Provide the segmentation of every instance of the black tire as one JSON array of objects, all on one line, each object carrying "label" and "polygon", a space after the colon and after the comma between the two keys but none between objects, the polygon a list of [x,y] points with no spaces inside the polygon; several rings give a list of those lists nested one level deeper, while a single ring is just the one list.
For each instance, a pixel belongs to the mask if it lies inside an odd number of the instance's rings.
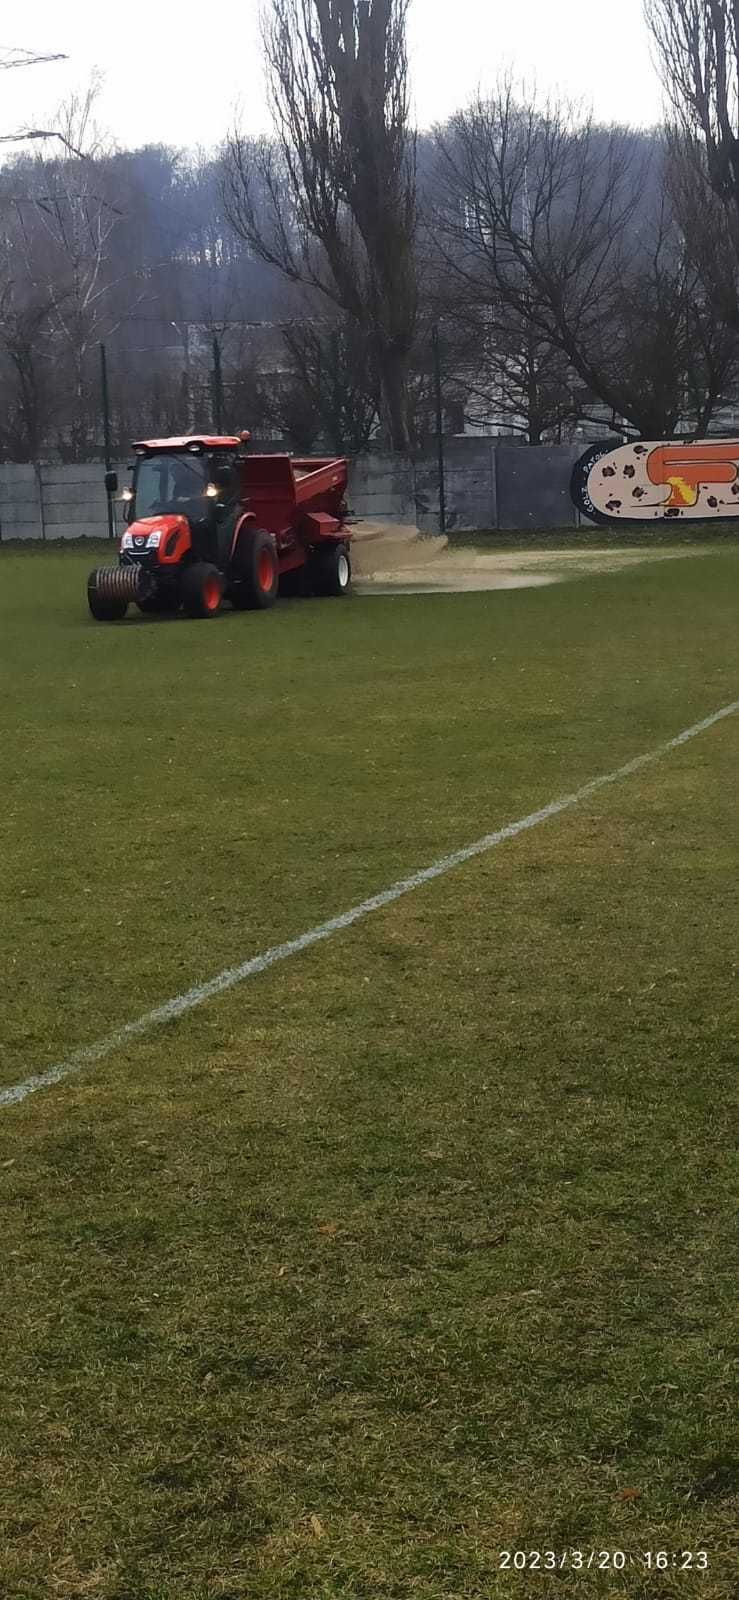
[{"label": "black tire", "polygon": [[124,598],[103,597],[98,591],[98,572],[96,568],[89,576],[87,586],[87,594],[89,610],[95,620],[108,622],[121,620],[125,617],[128,607],[128,601]]},{"label": "black tire", "polygon": [[223,576],[217,567],[208,563],[198,562],[186,568],[183,574],[181,586],[181,597],[184,610],[190,618],[206,618],[215,616],[220,608],[224,587]]},{"label": "black tire", "polygon": [[311,575],[314,592],[320,595],[341,597],[351,594],[351,564],[348,546],[342,542],[327,542],[314,548],[311,560]]},{"label": "black tire", "polygon": [[277,553],[273,539],[266,531],[246,529],[239,536],[230,591],[230,598],[235,609],[266,609],[274,605],[277,599],[279,584],[279,570]]},{"label": "black tire", "polygon": [[598,525],[607,527],[614,526],[614,520],[598,510],[593,504],[588,487],[588,481],[591,470],[600,458],[619,446],[621,441],[610,440],[589,447],[574,465],[570,481],[570,497],[577,511]]}]

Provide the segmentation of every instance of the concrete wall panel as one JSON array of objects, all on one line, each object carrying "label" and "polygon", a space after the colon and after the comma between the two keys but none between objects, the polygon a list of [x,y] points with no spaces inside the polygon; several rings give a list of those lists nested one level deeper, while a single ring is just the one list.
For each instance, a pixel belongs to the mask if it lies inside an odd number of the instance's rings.
[{"label": "concrete wall panel", "polygon": [[503,530],[521,530],[573,526],[576,515],[569,495],[569,483],[573,465],[583,451],[580,445],[515,447],[500,444],[496,447],[498,527]]},{"label": "concrete wall panel", "polygon": [[[520,530],[572,526],[577,519],[569,497],[570,473],[582,447],[578,445],[527,448],[487,439],[445,439],[445,477],[448,532],[484,529]],[[101,463],[70,465],[0,465],[0,539],[21,538],[106,537],[108,516]],[[437,452],[434,448],[414,463],[396,455],[370,455],[353,461],[350,467],[348,501],[352,516],[416,525],[429,535],[439,532],[439,488]],[[117,463],[121,489],[129,482],[126,463]],[[122,527],[121,505],[116,506],[117,526]]]}]

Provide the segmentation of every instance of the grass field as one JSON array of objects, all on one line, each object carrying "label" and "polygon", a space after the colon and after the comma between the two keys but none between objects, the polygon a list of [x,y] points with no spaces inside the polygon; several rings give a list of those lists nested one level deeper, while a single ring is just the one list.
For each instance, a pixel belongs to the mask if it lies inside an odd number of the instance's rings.
[{"label": "grass field", "polygon": [[[0,1412],[0,1594],[16,1600],[495,1600],[531,1596],[728,1597],[735,1595],[737,1486],[734,1206],[738,716],[731,716],[651,766],[53,1087],[0,1110],[3,1366]],[[646,751],[737,698],[737,545],[611,576],[503,593],[287,602],[268,614],[95,626],[85,614],[86,551],[0,552],[3,923],[1,1089],[37,1073],[165,1000]],[[501,1551],[625,1551],[626,1570],[501,1571]],[[707,1552],[708,1571],[646,1572],[637,1559],[645,1552]]]}]

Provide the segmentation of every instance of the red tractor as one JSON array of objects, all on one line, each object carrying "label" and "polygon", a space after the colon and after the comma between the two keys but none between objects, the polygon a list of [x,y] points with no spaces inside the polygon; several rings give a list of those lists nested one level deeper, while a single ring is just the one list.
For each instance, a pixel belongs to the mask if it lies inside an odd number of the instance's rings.
[{"label": "red tractor", "polygon": [[[192,618],[214,617],[225,598],[235,609],[264,609],[274,604],[282,581],[297,573],[313,594],[348,595],[351,585],[350,534],[344,522],[347,469],[346,459],[296,459],[286,455],[248,455],[248,433],[235,437],[192,436],[135,443],[132,485],[124,492],[126,529],[121,538],[118,566],[95,568],[88,580],[88,608],[98,621],[122,620],[131,601],[144,613],[175,613],[181,608]],[[116,473],[107,473],[106,488],[112,494],[118,489]]]}]

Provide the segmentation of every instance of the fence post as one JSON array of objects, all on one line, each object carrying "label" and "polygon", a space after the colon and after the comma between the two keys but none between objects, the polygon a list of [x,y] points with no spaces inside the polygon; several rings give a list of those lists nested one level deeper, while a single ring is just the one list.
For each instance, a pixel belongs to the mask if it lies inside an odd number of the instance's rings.
[{"label": "fence post", "polygon": [[446,533],[445,461],[444,454],[443,419],[439,330],[437,323],[432,330],[432,342],[434,370],[436,412],[436,423],[438,458],[439,488],[439,510],[440,530],[442,534]]},{"label": "fence post", "polygon": [[[105,343],[100,342],[101,374],[101,386],[105,465],[106,475],[111,469],[111,439],[109,398],[106,353]],[[106,484],[108,535],[111,540],[115,538],[115,516],[112,495]]]},{"label": "fence post", "polygon": [[213,340],[213,422],[216,435],[222,435],[223,394],[221,352],[218,338],[214,335]]},{"label": "fence post", "polygon": [[495,517],[494,521],[495,525],[495,530],[499,532],[500,526],[499,487],[498,452],[498,444],[494,439],[492,442],[492,468],[494,492]]},{"label": "fence post", "polygon": [[40,524],[42,541],[46,541],[46,530],[43,485],[42,469],[41,465],[38,461],[34,461],[33,465],[36,482]]}]

